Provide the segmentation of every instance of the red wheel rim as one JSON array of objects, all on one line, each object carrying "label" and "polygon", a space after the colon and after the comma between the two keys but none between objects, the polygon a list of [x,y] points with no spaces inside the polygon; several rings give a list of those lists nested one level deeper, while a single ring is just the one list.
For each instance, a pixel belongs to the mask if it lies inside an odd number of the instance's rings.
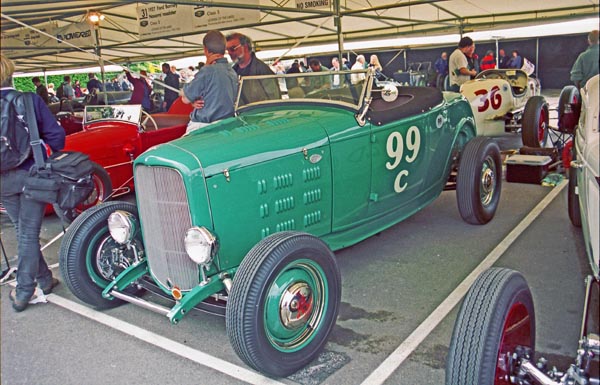
[{"label": "red wheel rim", "polygon": [[544,108],[543,107],[540,111],[539,117],[538,130],[538,140],[541,145],[545,137],[546,125],[546,112]]},{"label": "red wheel rim", "polygon": [[75,208],[79,214],[80,213],[93,206],[99,204],[102,200],[106,198],[106,189],[100,178],[96,174],[92,174],[92,178],[94,185],[94,189],[87,199]]},{"label": "red wheel rim", "polygon": [[578,98],[577,95],[574,94],[572,100],[571,104],[572,103],[574,105],[578,104],[579,100],[578,102]]},{"label": "red wheel rim", "polygon": [[529,313],[525,305],[519,302],[512,305],[505,320],[502,331],[500,342],[496,368],[494,385],[510,385],[509,378],[509,371],[507,359],[507,354],[512,354],[517,346],[522,346],[531,347],[532,343],[531,328],[531,321]]}]

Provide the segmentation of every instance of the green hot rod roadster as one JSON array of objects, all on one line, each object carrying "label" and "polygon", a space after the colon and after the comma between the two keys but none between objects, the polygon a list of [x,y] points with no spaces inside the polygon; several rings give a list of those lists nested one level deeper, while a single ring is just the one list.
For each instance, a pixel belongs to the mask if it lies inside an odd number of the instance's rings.
[{"label": "green hot rod roadster", "polygon": [[[133,162],[137,205],[116,201],[103,203],[84,212],[69,228],[60,249],[60,268],[67,286],[81,301],[101,309],[129,302],[166,315],[172,324],[179,322],[193,307],[225,312],[227,333],[237,354],[251,367],[273,376],[286,376],[302,368],[318,356],[336,322],[341,296],[341,276],[333,251],[355,244],[401,221],[428,205],[446,189],[456,189],[460,215],[471,224],[484,224],[494,217],[501,190],[501,160],[498,145],[489,138],[477,137],[470,104],[458,93],[443,93],[431,87],[396,87],[393,83],[378,82],[368,70],[364,82],[350,83],[350,72],[329,72],[249,77],[242,78],[235,116],[215,123],[176,140],[150,148]],[[172,300],[172,308],[140,297],[144,290],[158,292]],[[251,95],[263,95],[253,101]]]}]

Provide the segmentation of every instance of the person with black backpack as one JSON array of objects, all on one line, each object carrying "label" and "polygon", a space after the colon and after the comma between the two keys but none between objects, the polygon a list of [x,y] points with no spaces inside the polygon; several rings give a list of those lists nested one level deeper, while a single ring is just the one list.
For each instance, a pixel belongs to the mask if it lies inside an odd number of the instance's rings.
[{"label": "person with black backpack", "polygon": [[35,298],[35,290],[37,284],[44,294],[49,294],[59,281],[53,277],[44,259],[40,249],[40,231],[46,204],[35,200],[27,199],[23,193],[24,182],[34,164],[33,154],[26,117],[25,98],[31,96],[33,107],[41,141],[40,145],[46,154],[46,144],[53,151],[63,150],[66,134],[42,99],[34,93],[27,95],[14,90],[12,77],[15,68],[13,62],[0,53],[1,134],[0,139],[0,199],[14,225],[17,239],[19,257],[17,275],[17,286],[9,294],[14,309],[18,312],[25,310],[31,300]]}]

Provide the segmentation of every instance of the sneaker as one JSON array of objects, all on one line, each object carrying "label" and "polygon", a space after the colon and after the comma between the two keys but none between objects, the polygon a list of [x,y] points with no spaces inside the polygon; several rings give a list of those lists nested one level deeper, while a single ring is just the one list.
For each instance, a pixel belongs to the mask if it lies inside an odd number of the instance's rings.
[{"label": "sneaker", "polygon": [[40,287],[44,295],[47,295],[52,293],[54,287],[56,287],[60,282],[59,280],[53,277],[52,278],[50,285],[49,285],[45,287]]},{"label": "sneaker", "polygon": [[14,289],[10,291],[9,296],[10,301],[11,299],[13,309],[17,312],[20,312],[26,309],[30,300],[32,299],[35,294],[36,293],[33,294],[31,298],[25,301],[18,300],[16,297],[16,289]]}]

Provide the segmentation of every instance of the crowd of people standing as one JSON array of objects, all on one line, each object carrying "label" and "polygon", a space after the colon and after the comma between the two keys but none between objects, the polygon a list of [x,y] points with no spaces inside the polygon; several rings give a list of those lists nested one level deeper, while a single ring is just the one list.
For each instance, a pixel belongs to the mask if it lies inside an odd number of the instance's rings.
[{"label": "crowd of people standing", "polygon": [[[77,79],[73,84],[68,74],[55,90],[52,82],[46,87],[37,76],[31,80],[36,87],[36,92],[46,104],[59,100],[68,100],[103,91],[133,90],[130,103],[141,104],[146,111],[167,111],[181,93],[176,91],[196,81],[201,68],[226,61],[238,78],[244,76],[257,75],[330,71],[366,69],[372,66],[378,74],[384,70],[376,53],[367,57],[359,53],[352,64],[347,58],[342,58],[341,64],[338,57],[333,57],[325,63],[315,57],[307,61],[295,60],[291,63],[276,62],[272,66],[257,58],[251,38],[235,31],[225,37],[225,49],[222,59],[199,63],[197,67],[178,69],[166,63],[162,63],[162,76],[152,75],[152,80],[144,70],[138,75],[132,75],[129,71],[125,71],[124,76],[115,77],[104,84],[97,79],[95,74],[91,73],[85,87]],[[479,72],[491,69],[521,69],[527,61],[515,48],[508,56],[506,49],[487,50],[481,59],[475,51],[475,43],[468,37],[463,37],[454,51],[450,53],[445,51],[438,57],[433,66],[438,79],[437,86],[440,86],[440,79],[448,79],[445,88],[457,91],[463,83],[475,77]],[[245,85],[241,99],[245,103],[254,100],[279,98],[281,92],[287,92],[285,83],[280,81],[260,82]],[[574,66],[571,77],[575,84],[582,83],[586,77],[583,73],[593,72],[593,67],[598,65],[594,54],[598,41],[597,32],[590,34],[590,53],[582,56]],[[355,85],[362,81],[366,75],[359,73],[341,77],[333,74],[331,87],[336,88],[344,84]],[[153,89],[153,80],[157,80],[165,85],[160,105],[154,105],[151,96]],[[191,101],[198,110],[204,108],[205,98]],[[293,88],[301,78],[288,80],[287,88]]]}]

